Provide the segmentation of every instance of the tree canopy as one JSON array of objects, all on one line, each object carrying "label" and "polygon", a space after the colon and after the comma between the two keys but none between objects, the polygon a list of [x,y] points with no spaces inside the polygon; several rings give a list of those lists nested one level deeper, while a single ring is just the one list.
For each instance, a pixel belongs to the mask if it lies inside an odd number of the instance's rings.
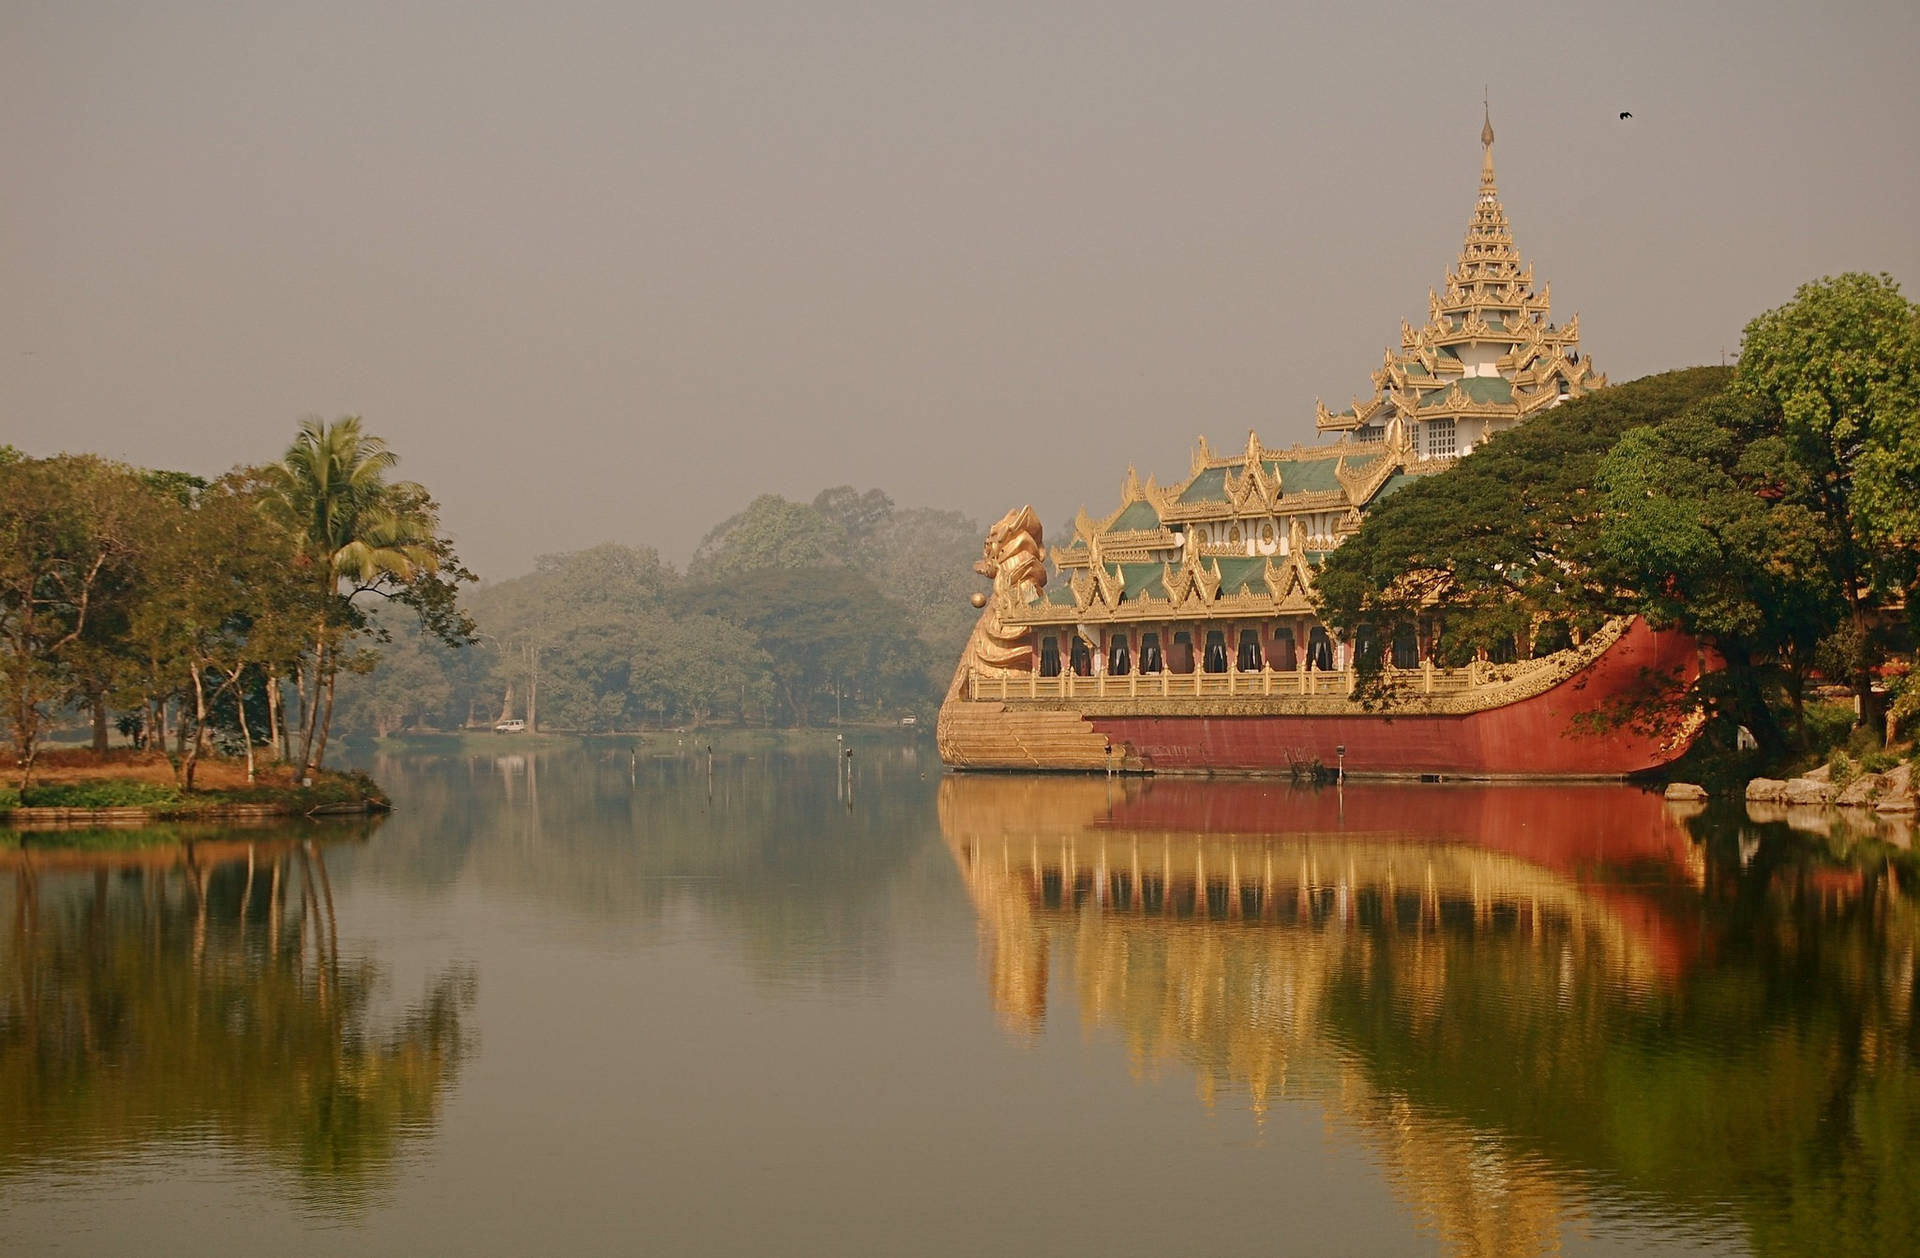
[{"label": "tree canopy", "polygon": [[1608,617],[1639,613],[1657,627],[1678,626],[1715,650],[1728,667],[1704,679],[1691,698],[1735,719],[1776,749],[1792,732],[1779,729],[1768,700],[1782,697],[1797,718],[1805,685],[1815,668],[1851,681],[1870,715],[1872,678],[1895,641],[1884,609],[1902,602],[1914,609],[1920,538],[1920,313],[1886,277],[1847,275],[1802,287],[1794,301],[1749,323],[1736,369],[1692,368],[1620,385],[1569,402],[1487,442],[1445,473],[1421,479],[1373,509],[1357,534],[1330,555],[1317,583],[1324,616],[1344,630],[1428,620],[1438,626],[1442,652],[1460,658],[1478,651],[1521,650],[1544,624],[1592,627]]}]

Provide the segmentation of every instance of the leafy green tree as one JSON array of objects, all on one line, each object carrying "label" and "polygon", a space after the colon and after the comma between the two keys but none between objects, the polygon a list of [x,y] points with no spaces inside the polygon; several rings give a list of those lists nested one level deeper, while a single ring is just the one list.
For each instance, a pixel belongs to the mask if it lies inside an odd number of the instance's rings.
[{"label": "leafy green tree", "polygon": [[1622,598],[1610,571],[1597,571],[1606,519],[1594,492],[1602,461],[1628,431],[1663,421],[1725,388],[1729,373],[1720,368],[1697,368],[1650,377],[1585,395],[1490,439],[1445,473],[1419,479],[1370,510],[1361,529],[1330,554],[1315,582],[1324,618],[1350,635],[1367,623],[1384,630],[1432,616],[1440,623],[1442,652],[1452,656],[1527,646],[1531,626],[1551,618],[1593,629],[1616,609]]},{"label": "leafy green tree", "polygon": [[699,591],[694,603],[750,632],[770,662],[772,683],[792,723],[805,726],[814,720],[814,698],[825,695],[841,702],[850,697],[872,709],[920,701],[926,697],[925,651],[903,609],[863,575],[843,567],[761,568]]},{"label": "leafy green tree", "polygon": [[1677,625],[1713,645],[1728,666],[1722,674],[1702,680],[1706,693],[1774,753],[1784,744],[1766,701],[1768,680],[1776,677],[1785,683],[1800,735],[1804,686],[1816,647],[1838,621],[1845,605],[1825,563],[1829,534],[1813,511],[1776,493],[1784,465],[1778,437],[1754,437],[1748,409],[1732,397],[1707,398],[1666,423],[1629,430],[1602,462],[1597,486],[1604,519],[1595,563],[1621,594],[1621,610],[1637,611],[1658,627]]},{"label": "leafy green tree", "polygon": [[1792,302],[1755,318],[1745,329],[1733,390],[1778,437],[1782,476],[1778,490],[1782,500],[1811,510],[1828,529],[1830,575],[1846,604],[1848,625],[1844,663],[1864,714],[1871,711],[1873,670],[1880,658],[1872,625],[1878,609],[1892,592],[1913,593],[1920,548],[1920,308],[1905,299],[1891,277],[1851,273],[1803,285]]},{"label": "leafy green tree", "polygon": [[980,613],[969,604],[968,597],[982,587],[971,565],[979,556],[985,530],[979,523],[961,512],[922,508],[895,511],[876,554],[870,575],[907,613],[927,647],[932,665],[941,675],[933,679],[936,688],[942,688]]},{"label": "leafy green tree", "polygon": [[361,594],[379,594],[411,605],[428,629],[452,645],[465,641],[472,628],[454,598],[458,582],[472,579],[459,565],[448,539],[440,535],[437,506],[421,485],[386,479],[399,460],[381,439],[364,433],[359,416],[348,416],[329,425],[315,419],[305,422],[282,462],[270,470],[268,514],[296,539],[301,563],[325,598],[325,610],[311,626],[309,654],[302,666],[300,687],[304,716],[300,762],[308,775],[323,762],[338,674],[351,638],[365,626],[353,600]]},{"label": "leafy green tree", "polygon": [[100,602],[133,551],[142,501],[132,471],[91,456],[62,456],[42,460],[14,458],[0,462],[0,679],[22,788],[30,782],[49,704],[71,690],[70,660]]},{"label": "leafy green tree", "polygon": [[868,563],[879,554],[896,516],[895,504],[889,496],[877,488],[861,492],[844,485],[822,490],[813,500],[812,509],[838,531],[844,545],[844,554],[855,564]]},{"label": "leafy green tree", "polygon": [[692,572],[717,577],[769,568],[811,567],[845,562],[847,541],[844,531],[814,507],[770,494],[757,497],[747,508],[711,530],[694,553]]}]

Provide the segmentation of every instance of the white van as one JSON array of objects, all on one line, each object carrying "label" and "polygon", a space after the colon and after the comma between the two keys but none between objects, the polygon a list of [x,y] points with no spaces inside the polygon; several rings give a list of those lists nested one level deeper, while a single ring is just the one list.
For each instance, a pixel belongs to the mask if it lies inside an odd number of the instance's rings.
[{"label": "white van", "polygon": [[498,723],[494,728],[496,733],[514,733],[523,732],[526,727],[525,721],[518,719],[511,719]]}]

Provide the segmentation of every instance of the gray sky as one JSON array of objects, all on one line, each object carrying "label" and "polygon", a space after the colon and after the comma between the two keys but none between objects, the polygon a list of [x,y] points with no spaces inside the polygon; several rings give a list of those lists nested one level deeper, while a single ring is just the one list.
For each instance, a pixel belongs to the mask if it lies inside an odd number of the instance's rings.
[{"label": "gray sky", "polygon": [[0,437],[36,454],[75,449],[206,473],[279,455],[301,415],[360,413],[437,495],[469,561],[492,579],[522,571],[536,554],[618,539],[683,560],[705,528],[761,491],[800,497],[845,482],[988,518],[1028,500],[1056,523],[1080,503],[1109,510],[1129,461],[1166,479],[1184,474],[1196,432],[1230,448],[1255,426],[1269,445],[1311,439],[1314,396],[1345,405],[1456,254],[1477,186],[1481,88],[1490,88],[1501,191],[1521,249],[1612,380],[1719,359],[1748,319],[1818,275],[1863,268],[1920,283],[1920,5],[1619,3],[1554,6],[1184,4],[818,3],[104,3],[0,1]]}]

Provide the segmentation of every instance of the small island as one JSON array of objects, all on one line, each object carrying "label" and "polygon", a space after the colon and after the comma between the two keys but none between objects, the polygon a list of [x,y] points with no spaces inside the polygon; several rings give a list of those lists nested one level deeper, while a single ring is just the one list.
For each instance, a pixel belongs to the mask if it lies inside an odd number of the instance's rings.
[{"label": "small island", "polygon": [[[34,459],[0,445],[0,492],[6,545],[0,559],[0,685],[14,770],[0,787],[0,824],[37,827],[361,813],[388,808],[385,795],[366,776],[325,769],[339,675],[370,672],[388,632],[371,614],[372,603],[407,608],[426,631],[451,647],[470,643],[474,626],[457,604],[457,584],[471,579],[441,531],[437,504],[419,484],[388,479],[398,458],[352,416],[330,423],[308,420],[277,463],[236,469],[215,480],[130,466],[83,454]],[[91,746],[58,746],[49,736],[74,715],[84,716]]]},{"label": "small island", "polygon": [[257,768],[250,782],[243,760],[211,757],[200,764],[195,790],[185,791],[176,780],[174,765],[160,753],[118,749],[101,756],[90,751],[63,750],[42,755],[33,783],[23,790],[12,784],[0,786],[0,825],[17,828],[137,826],[166,821],[240,821],[269,818],[346,816],[388,811],[391,805],[383,791],[365,774],[318,770],[304,786],[285,763]]}]

